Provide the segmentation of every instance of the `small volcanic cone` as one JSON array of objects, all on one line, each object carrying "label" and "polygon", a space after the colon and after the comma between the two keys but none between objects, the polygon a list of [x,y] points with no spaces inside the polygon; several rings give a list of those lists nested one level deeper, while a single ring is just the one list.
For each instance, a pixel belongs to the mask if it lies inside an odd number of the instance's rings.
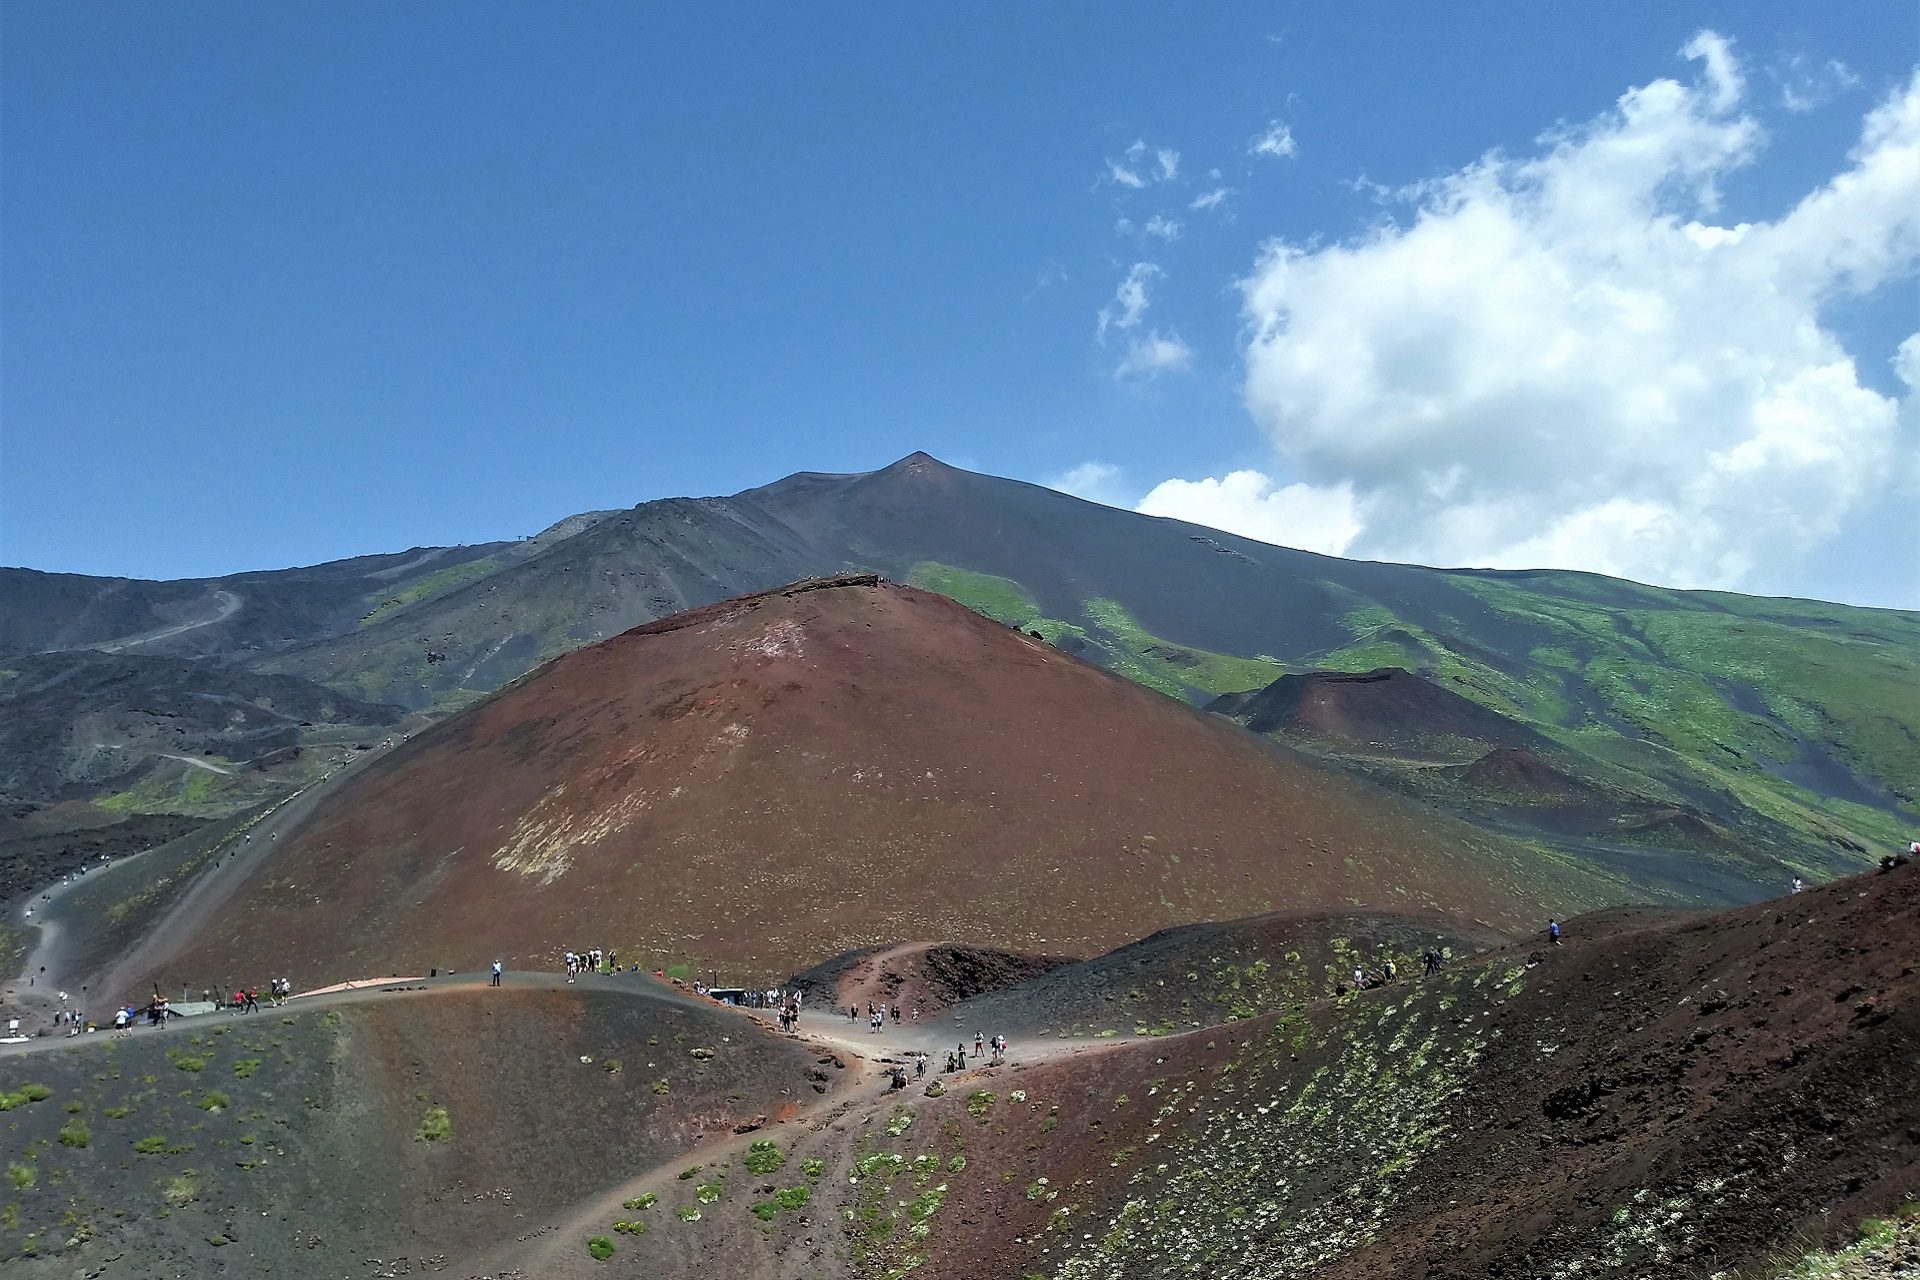
[{"label": "small volcanic cone", "polygon": [[934,595],[864,576],[816,581],[667,617],[558,659],[429,731],[333,792],[254,871],[213,925],[160,972],[211,976],[297,969],[309,982],[374,973],[557,965],[561,950],[600,947],[651,968],[689,960],[739,982],[764,983],[848,948],[930,936],[1037,954],[1091,953],[1169,925],[1279,908],[1368,906],[1436,910],[1503,925],[1532,919],[1541,896],[1598,898],[1590,884],[1542,884],[1518,849],[1413,807]]},{"label": "small volcanic cone", "polygon": [[1261,690],[1216,699],[1209,709],[1231,717],[1255,732],[1313,744],[1339,752],[1461,759],[1467,752],[1478,754],[1490,746],[1535,748],[1543,741],[1536,731],[1477,703],[1424,676],[1394,667],[1359,673],[1320,671],[1282,676]]}]

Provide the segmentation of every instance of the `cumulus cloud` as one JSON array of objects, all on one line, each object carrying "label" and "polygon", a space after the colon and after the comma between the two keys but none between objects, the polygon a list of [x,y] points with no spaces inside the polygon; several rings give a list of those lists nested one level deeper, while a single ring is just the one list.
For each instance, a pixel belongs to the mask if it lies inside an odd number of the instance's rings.
[{"label": "cumulus cloud", "polygon": [[1691,81],[1663,78],[1629,90],[1598,118],[1544,135],[1530,155],[1489,154],[1460,170],[1396,193],[1399,215],[1342,244],[1271,242],[1242,286],[1247,331],[1245,401],[1290,472],[1286,485],[1255,472],[1159,485],[1143,506],[1282,542],[1427,563],[1584,568],[1679,585],[1737,586],[1767,579],[1834,533],[1913,459],[1912,380],[1920,374],[1920,342],[1903,346],[1895,371],[1909,382],[1906,405],[1870,387],[1822,315],[1834,301],[1912,274],[1920,257],[1920,73],[1870,112],[1842,170],[1770,221],[1716,223],[1719,180],[1760,156],[1765,137],[1743,108],[1748,88],[1730,43],[1704,32],[1682,51],[1701,66]]},{"label": "cumulus cloud", "polygon": [[1177,150],[1163,148],[1156,151],[1156,160],[1160,181],[1172,181],[1177,178],[1179,170],[1180,154]]},{"label": "cumulus cloud", "polygon": [[1282,122],[1274,121],[1262,133],[1249,142],[1248,155],[1283,159],[1297,155],[1297,145],[1289,127]]},{"label": "cumulus cloud", "polygon": [[1224,187],[1215,187],[1195,197],[1188,205],[1189,210],[1199,212],[1213,211],[1223,205],[1232,194],[1231,189]]},{"label": "cumulus cloud", "polygon": [[1109,160],[1107,164],[1108,176],[1109,180],[1119,185],[1135,190],[1145,188],[1146,182],[1138,172],[1120,163]]},{"label": "cumulus cloud", "polygon": [[1075,466],[1047,482],[1048,487],[1092,501],[1113,504],[1121,472],[1117,466],[1099,460],[1091,460]]},{"label": "cumulus cloud", "polygon": [[1115,370],[1115,376],[1122,380],[1150,378],[1166,373],[1186,371],[1191,365],[1193,350],[1177,335],[1156,330],[1130,340],[1127,352]]},{"label": "cumulus cloud", "polygon": [[1142,513],[1185,520],[1264,541],[1334,555],[1345,554],[1363,528],[1352,489],[1347,485],[1319,486],[1302,483],[1279,485],[1261,472],[1242,469],[1219,479],[1163,481],[1135,507]]},{"label": "cumulus cloud", "polygon": [[1150,305],[1150,283],[1163,274],[1158,265],[1147,262],[1139,262],[1132,265],[1126,277],[1116,289],[1114,300],[1097,315],[1096,340],[1104,345],[1111,330],[1130,331],[1140,324]]},{"label": "cumulus cloud", "polygon": [[1149,219],[1142,229],[1142,234],[1147,237],[1156,238],[1169,242],[1179,238],[1182,230],[1182,222],[1162,215],[1155,215]]}]

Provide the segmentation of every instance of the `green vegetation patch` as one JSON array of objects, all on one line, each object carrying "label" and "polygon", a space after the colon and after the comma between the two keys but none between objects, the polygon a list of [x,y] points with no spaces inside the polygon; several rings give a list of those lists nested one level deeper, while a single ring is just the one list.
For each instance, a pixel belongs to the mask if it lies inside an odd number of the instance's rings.
[{"label": "green vegetation patch", "polygon": [[1040,617],[1042,610],[1021,584],[1011,579],[973,571],[933,561],[922,561],[910,567],[906,580],[911,585],[943,595],[981,614],[1012,626],[1022,627]]},{"label": "green vegetation patch", "polygon": [[592,1258],[598,1261],[604,1261],[611,1258],[616,1253],[616,1246],[612,1239],[606,1236],[596,1236],[589,1239],[587,1243],[587,1251]]},{"label": "green vegetation patch", "polygon": [[361,620],[360,627],[369,627],[391,614],[421,601],[450,592],[461,586],[491,574],[499,565],[492,557],[483,557],[461,564],[442,569],[413,580],[380,600]]},{"label": "green vegetation patch", "polygon": [[749,1172],[759,1175],[769,1174],[783,1167],[787,1160],[776,1142],[769,1140],[758,1140],[751,1143],[743,1158],[743,1163]]},{"label": "green vegetation patch", "polygon": [[1270,657],[1236,657],[1173,642],[1146,631],[1118,601],[1105,597],[1086,601],[1085,611],[1098,635],[1109,640],[1116,671],[1148,686],[1177,697],[1189,686],[1213,694],[1244,692],[1265,687],[1286,672],[1283,664]]},{"label": "green vegetation patch", "polygon": [[763,1222],[775,1220],[780,1213],[797,1211],[805,1206],[811,1196],[808,1186],[800,1185],[779,1190],[771,1199],[757,1202],[751,1206],[752,1213]]},{"label": "green vegetation patch", "polygon": [[448,1109],[444,1106],[429,1106],[425,1111],[420,1122],[417,1134],[417,1140],[429,1142],[445,1141],[451,1137],[452,1127]]},{"label": "green vegetation patch", "polygon": [[0,1113],[33,1103],[43,1101],[52,1096],[52,1090],[44,1085],[29,1083],[11,1091],[0,1093]]}]

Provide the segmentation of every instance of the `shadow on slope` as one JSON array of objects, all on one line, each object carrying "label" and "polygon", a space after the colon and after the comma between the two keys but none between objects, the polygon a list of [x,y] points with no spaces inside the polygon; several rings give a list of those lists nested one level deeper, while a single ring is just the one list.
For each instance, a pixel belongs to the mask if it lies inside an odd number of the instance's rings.
[{"label": "shadow on slope", "polygon": [[956,1020],[991,1034],[1068,1038],[1161,1035],[1274,1013],[1330,997],[1337,991],[1386,980],[1390,968],[1397,984],[1412,981],[1422,973],[1425,953],[1434,949],[1450,963],[1507,939],[1504,935],[1459,924],[1440,916],[1416,917],[1360,912],[1338,914],[1291,912],[1170,928],[1096,958],[1062,967],[1008,989],[970,999],[953,1011]]}]

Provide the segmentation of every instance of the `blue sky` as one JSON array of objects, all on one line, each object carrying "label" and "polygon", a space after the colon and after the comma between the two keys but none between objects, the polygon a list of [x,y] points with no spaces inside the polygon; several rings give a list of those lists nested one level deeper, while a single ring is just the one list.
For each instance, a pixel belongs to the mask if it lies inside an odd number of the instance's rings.
[{"label": "blue sky", "polygon": [[1915,331],[1915,183],[1906,164],[1917,30],[1910,6],[1712,6],[1255,9],[1247,6],[973,7],[964,11],[673,13],[658,5],[7,6],[0,40],[0,562],[79,572],[178,577],[529,533],[573,511],[744,488],[798,469],[870,469],[912,451],[1299,545],[1435,563],[1567,563],[1660,580],[1920,607],[1916,426],[1897,351]]}]

